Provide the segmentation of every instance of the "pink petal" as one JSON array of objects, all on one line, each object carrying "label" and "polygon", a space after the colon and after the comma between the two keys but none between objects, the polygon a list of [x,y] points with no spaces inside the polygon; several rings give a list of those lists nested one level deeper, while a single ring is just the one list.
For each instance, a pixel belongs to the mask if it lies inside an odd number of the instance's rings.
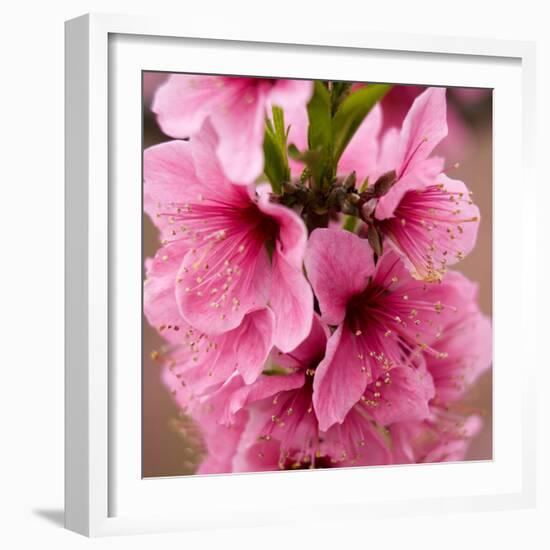
[{"label": "pink petal", "polygon": [[184,213],[190,211],[190,206],[203,203],[206,198],[217,203],[222,202],[226,204],[244,205],[251,200],[249,191],[228,181],[224,175],[215,154],[215,137],[209,124],[205,124],[201,132],[188,141],[176,141],[166,142],[146,149],[144,153],[144,209],[158,227],[169,237],[175,228],[179,234],[180,227],[174,220],[181,217],[177,212]]},{"label": "pink petal", "polygon": [[[229,201],[237,199],[243,195],[242,190],[239,186],[234,186],[227,177],[217,156],[216,151],[219,141],[218,136],[210,120],[206,119],[199,131],[193,134],[191,138],[187,141],[192,158],[194,168],[197,178],[201,183],[203,196],[216,197]],[[197,196],[193,196],[194,201],[197,201]]]},{"label": "pink petal", "polygon": [[250,404],[276,395],[281,392],[299,388],[303,386],[304,382],[304,373],[296,373],[287,375],[279,375],[261,376],[252,384],[244,386],[240,389],[232,394],[228,402],[227,411],[232,416]]},{"label": "pink petal", "polygon": [[269,100],[271,104],[279,106],[285,111],[285,116],[287,110],[297,109],[306,107],[313,94],[313,82],[310,80],[300,80],[276,79],[268,95]]},{"label": "pink petal", "polygon": [[467,450],[472,439],[478,434],[481,429],[483,422],[479,415],[471,415],[460,421],[460,426],[454,425],[447,425],[443,424],[440,428],[439,438],[436,443],[427,448],[422,449],[421,462],[428,463],[450,461],[460,461],[464,460]]},{"label": "pink petal", "polygon": [[432,88],[428,89],[415,99],[403,123],[398,157],[399,161],[396,168],[399,179],[404,173],[414,170],[418,163],[423,161],[428,157],[435,147],[447,134],[445,88]]},{"label": "pink petal", "polygon": [[264,123],[266,111],[266,94],[271,86],[262,79],[231,77],[191,75],[171,75],[167,82],[158,89],[153,106],[160,126],[165,133],[173,137],[191,137],[200,131],[204,122],[208,119],[219,137],[216,151],[225,172],[232,181],[239,184],[252,183],[263,170],[263,145]]},{"label": "pink petal", "polygon": [[364,181],[367,176],[372,176],[377,167],[378,155],[379,154],[378,137],[382,123],[382,111],[379,105],[376,105],[369,113],[349,143],[340,159],[337,172],[341,175],[346,175],[355,170],[359,186]]},{"label": "pink petal", "polygon": [[197,388],[188,383],[188,377],[172,367],[168,367],[163,373],[163,379],[170,389],[178,390],[173,395],[177,404],[187,413],[203,425],[216,424],[232,426],[238,418],[234,415],[229,415],[227,411],[227,405],[232,396],[244,386],[244,382],[237,372],[230,373],[222,383],[210,388],[205,392],[197,391]]},{"label": "pink petal", "polygon": [[381,197],[378,201],[375,212],[376,219],[383,220],[396,216],[396,210],[407,193],[414,191],[420,191],[435,183],[443,168],[443,158],[433,157],[418,163],[415,167],[402,176],[390,189],[387,194]]},{"label": "pink petal", "polygon": [[480,375],[492,365],[492,327],[490,319],[478,312],[477,314],[470,314],[449,329],[443,331],[443,336],[432,346],[440,352],[439,357],[428,357],[428,367],[433,376],[438,398],[443,402],[456,401],[462,397]]},{"label": "pink petal", "polygon": [[289,375],[275,375],[265,377],[273,380],[266,380],[267,388],[263,387],[256,393],[254,389],[258,383],[253,384],[250,388],[250,399],[258,397],[263,399],[250,402],[246,410],[250,411],[250,419],[239,450],[240,456],[245,456],[248,448],[253,447],[259,452],[263,452],[263,444],[275,440],[279,442],[279,458],[278,462],[282,468],[312,457],[318,447],[318,427],[311,401],[311,377],[306,376],[302,372]]},{"label": "pink petal", "polygon": [[172,74],[164,84],[158,88],[152,106],[152,111],[156,113],[158,123],[163,132],[171,137],[182,138],[187,138],[199,131],[205,119],[210,115],[218,111],[225,105],[232,102],[234,94],[234,87],[229,85],[223,77],[196,75]]},{"label": "pink petal", "polygon": [[326,345],[330,332],[329,327],[321,321],[319,316],[315,312],[310,332],[306,339],[296,348],[287,354],[285,354],[279,350],[274,350],[273,359],[274,364],[289,369],[295,369],[304,370],[317,365],[324,356]]},{"label": "pink petal", "polygon": [[310,286],[304,276],[302,270],[291,265],[283,255],[277,251],[274,255],[272,261],[272,286],[270,300],[270,305],[275,314],[276,324],[274,338],[274,344],[283,352],[291,351],[305,339],[310,332],[313,316],[313,294]]},{"label": "pink petal", "polygon": [[398,423],[391,427],[392,454],[396,464],[402,464],[415,463],[417,458],[416,453],[415,442],[420,438],[423,433],[424,422],[419,422],[404,422]]},{"label": "pink petal", "polygon": [[169,358],[173,373],[181,379],[182,384],[191,389],[194,394],[201,395],[222,385],[235,371],[237,362],[234,351],[231,346],[226,344],[226,335],[215,337],[210,337],[192,328],[188,328],[182,336],[182,345],[170,354]]},{"label": "pink petal", "polygon": [[279,226],[272,261],[273,276],[270,300],[270,304],[276,316],[275,345],[283,351],[290,351],[306,338],[310,330],[313,313],[313,293],[302,272],[302,264],[306,245],[307,231],[303,222],[295,212],[284,206],[270,202],[269,194],[264,191],[260,190],[258,206],[263,213],[275,220]]},{"label": "pink petal", "polygon": [[[369,407],[370,412],[375,420],[382,425],[387,425],[397,422],[416,420],[422,420],[430,415],[429,402],[435,395],[435,390],[433,380],[424,363],[420,362],[417,366],[397,367],[390,370],[384,377],[391,382],[385,383],[382,379],[378,379],[379,384],[370,384],[366,394],[367,400],[372,400],[378,405]],[[375,397],[376,393],[380,395]]]},{"label": "pink petal", "polygon": [[226,341],[228,345],[231,343],[236,356],[236,369],[241,375],[246,384],[250,384],[256,380],[262,372],[264,365],[272,347],[275,320],[273,314],[270,309],[267,308],[262,310],[250,313],[243,319],[243,323],[234,331],[229,333]]},{"label": "pink petal", "polygon": [[186,247],[181,243],[175,243],[160,249],[149,264],[144,289],[144,313],[151,325],[165,338],[169,341],[175,343],[180,341],[183,334],[188,328],[178,309],[175,293],[175,288],[177,273],[183,258],[187,251]]},{"label": "pink petal", "polygon": [[273,439],[269,441],[254,442],[248,445],[240,445],[233,461],[233,472],[250,472],[279,471],[280,449],[281,442]]},{"label": "pink petal", "polygon": [[[178,377],[168,368],[163,371],[163,380],[172,394],[177,404],[184,413],[191,413],[196,429],[206,449],[207,455],[200,465],[196,472],[197,474],[228,473],[232,471],[232,463],[243,434],[249,416],[243,410],[234,416],[230,425],[221,424],[218,412],[222,410],[226,398],[227,388],[213,394],[206,400],[199,400],[188,387],[182,385],[181,378]],[[233,385],[237,379],[230,379],[228,385]]]},{"label": "pink petal", "polygon": [[211,117],[211,122],[220,138],[217,153],[224,170],[230,180],[239,184],[248,184],[254,181],[263,171],[263,143],[266,112],[266,98],[262,87],[253,85],[247,87],[228,105],[226,110]]},{"label": "pink petal", "polygon": [[381,175],[397,168],[399,162],[398,151],[399,153],[400,135],[399,130],[392,127],[385,131],[381,138],[377,168],[371,176],[370,183],[373,184]]},{"label": "pink petal", "polygon": [[163,237],[169,238],[174,228],[172,218],[172,204],[177,203],[186,204],[192,197],[196,197],[202,190],[202,186],[197,178],[194,164],[189,145],[185,142],[175,141],[151,147],[145,150],[143,162],[144,174],[144,189],[143,194],[144,210],[162,233]]},{"label": "pink petal", "polygon": [[318,418],[320,430],[325,431],[336,423],[342,423],[346,415],[350,410],[360,399],[369,381],[369,373],[360,363],[358,359],[359,352],[355,337],[345,325],[340,325],[328,340],[325,358],[321,362],[317,368],[314,379],[313,388],[313,404]]},{"label": "pink petal", "polygon": [[202,247],[190,250],[184,259],[178,277],[176,295],[182,316],[192,325],[208,334],[217,334],[236,328],[248,312],[264,308],[267,303],[271,286],[271,267],[267,251],[262,242],[248,240],[247,225],[229,233],[219,242],[206,242]]},{"label": "pink petal", "polygon": [[442,314],[450,310],[443,318],[441,329],[436,339],[430,342],[431,347],[435,349],[436,354],[427,356],[427,366],[434,379],[438,399],[444,402],[455,401],[461,398],[469,387],[473,384],[480,374],[489,368],[492,362],[492,327],[490,319],[481,313],[477,301],[478,285],[470,281],[459,272],[449,271],[439,286],[441,294],[436,298],[446,306]]},{"label": "pink petal", "polygon": [[203,434],[207,450],[207,455],[195,473],[199,475],[210,474],[229,473],[233,472],[233,461],[235,456],[245,428],[247,416],[244,414],[238,417],[233,425],[229,426],[221,425],[209,426],[205,430],[203,427]]},{"label": "pink petal", "polygon": [[200,439],[207,454],[195,474],[224,473],[232,472],[232,462],[243,434],[249,416],[245,411],[241,411],[233,417],[230,424],[224,424],[221,420],[227,394],[235,387],[242,385],[241,377],[233,377],[219,390],[212,393],[205,399],[198,398],[188,386],[182,384],[181,378],[174,373],[169,367],[163,370],[163,381],[171,393],[180,410],[188,416],[186,438],[191,445],[191,440]]},{"label": "pink petal", "polygon": [[217,336],[208,335],[194,328],[189,328],[181,334],[181,345],[172,355],[173,371],[181,376],[183,381],[197,394],[203,394],[224,383],[237,371],[248,385],[255,381],[261,374],[272,347],[273,327],[274,323],[272,311],[266,309],[247,314],[240,325],[234,329]]},{"label": "pink petal", "polygon": [[318,298],[323,320],[327,323],[335,325],[340,323],[345,317],[347,303],[350,298],[364,290],[374,270],[373,254],[367,242],[347,231],[336,229],[317,229],[311,234],[305,256],[305,265],[308,277]]},{"label": "pink petal", "polygon": [[386,465],[393,462],[389,437],[385,435],[382,427],[376,425],[371,418],[366,417],[359,411],[354,408],[348,414],[342,424],[335,424],[322,434],[321,454],[331,457],[331,461],[342,467],[359,466]]},{"label": "pink petal", "polygon": [[265,214],[276,221],[278,225],[277,246],[277,254],[282,255],[291,266],[301,270],[303,260],[307,241],[307,229],[302,219],[291,209],[285,206],[270,201],[270,196],[265,186],[258,189],[259,193],[258,208]]},{"label": "pink petal", "polygon": [[[308,127],[309,123],[308,116],[307,107],[302,106],[291,109],[285,109],[285,123],[289,129],[289,133],[287,142],[296,146],[300,152],[308,149]],[[304,163],[290,158],[289,159],[289,164],[292,176],[298,178],[304,169]]]}]

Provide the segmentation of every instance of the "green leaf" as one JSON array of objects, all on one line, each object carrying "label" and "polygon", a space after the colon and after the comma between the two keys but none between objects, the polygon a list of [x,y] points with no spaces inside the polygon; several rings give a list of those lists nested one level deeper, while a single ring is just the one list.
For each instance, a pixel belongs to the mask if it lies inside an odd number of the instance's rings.
[{"label": "green leaf", "polygon": [[356,91],[345,98],[338,109],[332,122],[332,128],[334,143],[334,161],[337,163],[348,144],[359,127],[369,112],[385,95],[391,89],[391,85],[381,84],[373,84],[364,87]]},{"label": "green leaf", "polygon": [[321,81],[314,81],[314,93],[307,107],[309,119],[308,140],[310,150],[320,147],[329,149],[332,139],[331,99],[329,91]]},{"label": "green leaf", "polygon": [[284,112],[280,107],[274,106],[272,108],[273,124],[274,132],[278,143],[281,150],[285,150],[286,144],[286,134],[284,119]]},{"label": "green leaf", "polygon": [[284,183],[289,181],[290,175],[286,146],[287,138],[287,133],[284,122],[284,113],[281,108],[274,106],[272,110],[273,118],[273,122],[266,118],[266,125],[264,137],[264,171],[271,184],[274,193],[280,195],[282,192],[282,187]]},{"label": "green leaf", "polygon": [[271,184],[274,193],[280,195],[282,190],[282,185],[285,180],[286,173],[284,160],[278,143],[274,133],[266,126],[263,145],[264,153],[264,172]]},{"label": "green leaf", "polygon": [[330,180],[332,169],[332,126],[331,99],[329,91],[323,82],[319,81],[314,81],[314,93],[307,107],[309,120],[308,137],[308,142],[310,151],[315,151],[317,157],[316,162],[308,166],[314,182],[317,186],[321,185],[325,174]]},{"label": "green leaf", "polygon": [[320,147],[314,150],[308,150],[301,152],[298,149],[293,143],[288,146],[288,155],[293,159],[302,162],[307,166],[313,169],[323,160],[322,150]]},{"label": "green leaf", "polygon": [[352,84],[351,82],[342,82],[336,81],[332,82],[331,93],[331,110],[333,117],[343,100],[346,98],[350,91]]}]

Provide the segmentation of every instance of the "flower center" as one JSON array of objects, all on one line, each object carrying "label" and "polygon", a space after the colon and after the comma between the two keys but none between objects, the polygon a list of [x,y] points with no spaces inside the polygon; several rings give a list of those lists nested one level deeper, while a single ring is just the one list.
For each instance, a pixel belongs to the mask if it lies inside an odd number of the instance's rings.
[{"label": "flower center", "polygon": [[388,289],[378,285],[370,283],[365,290],[351,298],[347,304],[346,315],[346,321],[350,329],[359,337],[365,331],[373,328],[373,326],[384,324],[383,318],[388,310],[385,303],[385,298],[391,294]]}]

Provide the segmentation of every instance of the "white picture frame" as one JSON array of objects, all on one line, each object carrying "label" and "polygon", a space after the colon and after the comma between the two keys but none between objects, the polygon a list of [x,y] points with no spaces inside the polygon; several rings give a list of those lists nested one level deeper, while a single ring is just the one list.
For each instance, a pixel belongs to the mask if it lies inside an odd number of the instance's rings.
[{"label": "white picture frame", "polygon": [[[505,190],[529,185],[533,167],[535,50],[533,43],[482,39],[403,35],[375,32],[354,33],[335,29],[301,30],[299,34],[282,30],[272,37],[259,28],[237,33],[230,28],[198,26],[169,19],[111,15],[86,15],[66,22],[66,466],[65,527],[88,536],[188,530],[296,521],[296,508],[279,506],[288,493],[307,494],[318,504],[329,498],[333,507],[328,516],[322,509],[300,510],[300,521],[383,516],[527,507],[535,505],[535,431],[530,421],[535,409],[535,348],[528,320],[535,317],[535,287],[527,279],[526,269],[514,274],[515,295],[504,304],[508,275],[501,234],[520,257],[520,265],[535,265],[536,248],[528,234],[535,231],[535,193],[510,194]],[[316,77],[368,79],[357,60],[366,60],[377,81],[492,87],[495,91],[494,133],[495,243],[495,455],[492,461],[467,465],[467,472],[457,464],[348,469],[337,472],[294,472],[290,475],[258,474],[143,480],[140,473],[140,345],[131,351],[127,344],[136,340],[136,313],[141,315],[140,291],[141,273],[131,274],[141,235],[136,224],[136,207],[141,214],[141,163],[134,163],[141,154],[141,117],[133,91],[122,104],[117,99],[123,85],[130,91],[142,70],[153,70]],[[511,372],[514,361],[522,361],[521,380]],[[125,269],[130,282],[123,288],[116,282]],[[355,490],[368,480],[370,494]],[[508,228],[512,213],[518,222],[513,232]],[[513,412],[507,411],[506,402],[513,402]],[[120,353],[130,358],[122,365]],[[179,502],[178,513],[173,513],[174,502]],[[252,498],[269,493],[270,499]],[[521,322],[509,323],[510,316]]]}]

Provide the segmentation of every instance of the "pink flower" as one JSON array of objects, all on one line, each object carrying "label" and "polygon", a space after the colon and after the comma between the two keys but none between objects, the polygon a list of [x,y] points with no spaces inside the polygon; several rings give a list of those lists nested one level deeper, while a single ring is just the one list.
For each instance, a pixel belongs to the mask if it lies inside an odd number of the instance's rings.
[{"label": "pink flower", "polygon": [[437,333],[432,345],[438,353],[426,355],[426,366],[433,379],[436,393],[430,404],[430,413],[427,418],[421,421],[407,421],[390,426],[396,462],[430,462],[463,460],[472,438],[480,432],[482,420],[478,411],[474,411],[464,406],[460,401],[481,373],[490,367],[492,359],[492,330],[490,320],[480,312],[477,302],[477,285],[458,273],[450,271],[445,278],[446,282],[453,285],[455,291],[450,298],[453,314],[444,319],[442,330]]},{"label": "pink flower", "polygon": [[478,285],[457,272],[449,271],[445,278],[445,282],[453,285],[456,290],[453,304],[456,314],[447,317],[441,331],[433,342],[432,347],[438,351],[437,356],[427,356],[427,367],[433,378],[436,390],[436,399],[439,404],[445,405],[460,400],[481,374],[491,366],[492,358],[492,327],[490,319],[480,312],[477,301]]},{"label": "pink flower", "polygon": [[206,474],[227,473],[233,471],[233,461],[242,437],[248,418],[246,411],[240,411],[233,415],[231,424],[222,422],[218,411],[222,409],[227,399],[227,394],[231,392],[235,386],[239,387],[242,383],[242,379],[237,376],[231,377],[222,387],[205,397],[196,396],[180,375],[170,367],[163,369],[163,382],[167,387],[181,411],[192,418],[200,433],[207,454],[195,474]]},{"label": "pink flower", "polygon": [[392,438],[395,463],[427,463],[464,460],[470,442],[480,431],[482,424],[481,417],[477,414],[465,415],[453,410],[442,408],[434,408],[430,418],[420,422],[405,422],[396,424],[390,427]]},{"label": "pink flower", "polygon": [[[483,97],[487,91],[482,89],[451,88],[447,90],[453,97],[454,101],[448,105],[447,114],[447,121],[449,132],[446,138],[436,147],[435,152],[449,158],[454,162],[458,160],[462,161],[470,155],[477,141],[476,134],[464,119],[461,109],[457,108],[456,103],[465,104]],[[400,128],[415,98],[426,90],[426,86],[402,85],[395,85],[384,98],[381,103],[383,114],[383,132],[393,127]]]},{"label": "pink flower", "polygon": [[[197,473],[227,473],[234,470],[233,464],[251,412],[244,406],[249,402],[259,401],[278,392],[295,386],[295,379],[291,376],[262,376],[253,384],[247,385],[239,373],[226,371],[222,381],[204,391],[202,387],[198,387],[193,373],[177,362],[178,352],[168,357],[163,372],[163,380],[170,391],[181,412],[189,416],[194,420],[202,435],[207,449],[207,456]],[[186,353],[184,348],[180,348],[180,352]],[[217,358],[212,358],[215,362]]]},{"label": "pink flower", "polygon": [[[318,189],[291,182],[283,188],[294,196],[272,197],[269,186],[254,184],[262,170],[265,122],[274,104],[284,109],[289,141],[302,150],[308,150],[308,105],[313,82],[172,74],[157,92],[152,107],[164,132],[182,139],[153,146],[144,152],[144,209],[159,230],[162,246],[146,264],[143,313],[167,343],[154,355],[163,365],[163,380],[181,410],[199,431],[206,454],[198,473],[358,466],[462,459],[481,424],[480,414],[460,403],[466,391],[491,362],[491,323],[477,307],[477,286],[448,268],[474,248],[480,216],[464,183],[446,177],[443,161],[432,153],[447,133],[445,89],[428,88],[415,98],[399,130],[391,128],[380,138],[382,110],[378,104],[365,119],[334,168],[339,177]],[[363,220],[358,234],[333,227],[343,213]],[[352,170],[357,173],[358,190],[339,183]],[[292,177],[299,177],[304,166],[291,160]],[[328,226],[308,233],[300,211],[310,227]],[[327,212],[311,222],[310,212]]]},{"label": "pink flower", "polygon": [[[275,350],[262,375],[247,386],[239,373],[227,373],[225,379],[204,393],[192,393],[188,373],[173,361],[168,362],[164,378],[179,406],[196,420],[203,433],[209,453],[199,473],[358,466],[398,463],[427,462],[462,459],[473,436],[479,431],[481,421],[477,414],[465,416],[461,406],[440,400],[447,388],[446,373],[462,374],[471,360],[461,361],[465,353],[460,344],[469,336],[475,349],[486,348],[483,354],[465,352],[468,357],[477,357],[480,371],[490,363],[490,346],[485,333],[475,334],[476,326],[467,322],[478,311],[475,301],[476,287],[462,276],[452,272],[447,275],[453,290],[440,291],[442,285],[429,287],[447,296],[449,303],[434,306],[435,316],[442,316],[442,323],[435,323],[429,311],[425,319],[439,330],[433,336],[434,348],[423,354],[411,354],[410,365],[395,365],[381,369],[381,374],[367,385],[364,392],[342,421],[322,432],[313,402],[315,381],[331,340],[329,328],[315,315],[310,334],[296,349],[286,354]],[[417,307],[424,305],[413,299],[414,289],[409,289],[410,296],[405,301]],[[435,396],[431,372],[438,373],[436,387],[443,392]],[[403,272],[403,277],[410,279],[418,290],[419,284]]]},{"label": "pink flower", "polygon": [[329,333],[328,327],[315,316],[310,335],[298,348],[287,354],[274,352],[272,359],[274,368],[278,371],[285,370],[287,374],[262,375],[254,384],[243,387],[232,395],[226,409],[235,415],[244,409],[249,413],[249,420],[238,448],[233,464],[235,471],[260,471],[264,470],[383,464],[391,462],[389,442],[382,427],[367,413],[363,404],[359,403],[348,415],[342,424],[321,433],[313,404],[313,387],[316,369],[324,354]]},{"label": "pink flower", "polygon": [[306,243],[306,230],[302,221],[291,209],[270,202],[269,194],[263,192],[257,197],[253,186],[235,185],[224,176],[214,152],[216,140],[214,133],[207,128],[203,132],[194,136],[189,142],[173,141],[149,148],[144,154],[144,208],[160,231],[165,247],[160,256],[168,271],[165,291],[173,296],[178,311],[158,308],[154,303],[145,306],[155,326],[173,324],[178,313],[181,320],[179,324],[186,324],[206,335],[221,335],[238,328],[247,315],[269,307],[274,313],[273,343],[283,350],[291,350],[309,334],[313,312],[313,298],[311,290],[302,272],[302,260]]},{"label": "pink flower", "polygon": [[181,377],[185,377],[186,382],[192,385],[195,393],[202,393],[214,386],[221,384],[237,371],[247,383],[253,382],[260,374],[271,349],[275,323],[273,313],[269,308],[253,311],[245,315],[241,323],[235,328],[217,336],[209,335],[188,324],[181,316],[176,298],[174,279],[187,249],[184,243],[177,241],[159,250],[153,260],[148,262],[144,290],[144,312],[149,322],[172,346],[167,358],[173,372]]},{"label": "pink flower", "polygon": [[286,80],[276,79],[172,74],[166,83],[158,89],[151,109],[157,114],[160,127],[167,135],[178,138],[184,138],[196,135],[200,131],[205,120],[209,119],[220,139],[216,147],[216,151],[227,177],[235,182],[249,183],[255,180],[263,170],[263,144],[265,116],[275,104],[287,110],[306,105],[312,95],[312,82],[303,80]]},{"label": "pink flower", "polygon": [[[352,407],[363,398],[372,406],[372,415],[385,423],[416,417],[421,418],[428,415],[427,401],[434,395],[433,383],[424,363],[423,354],[440,354],[430,345],[441,331],[448,317],[456,312],[454,295],[458,292],[452,281],[444,281],[438,285],[427,285],[410,277],[398,255],[391,251],[386,252],[375,267],[372,252],[366,241],[351,233],[336,229],[317,229],[311,234],[305,258],[306,271],[318,299],[323,321],[337,327],[328,341],[326,355],[316,371],[314,382],[314,403],[321,431],[342,422]],[[375,388],[371,395],[369,388],[373,383]]]},{"label": "pink flower", "polygon": [[393,246],[405,259],[409,269],[416,278],[432,281],[440,280],[447,267],[464,258],[471,250],[475,244],[479,222],[479,210],[471,200],[469,191],[461,181],[451,179],[444,174],[442,159],[429,156],[433,149],[447,134],[445,88],[429,88],[416,99],[405,119],[400,133],[393,129],[388,131],[383,138],[377,176],[394,170],[395,181],[387,193],[378,200],[374,214],[379,228]]}]

